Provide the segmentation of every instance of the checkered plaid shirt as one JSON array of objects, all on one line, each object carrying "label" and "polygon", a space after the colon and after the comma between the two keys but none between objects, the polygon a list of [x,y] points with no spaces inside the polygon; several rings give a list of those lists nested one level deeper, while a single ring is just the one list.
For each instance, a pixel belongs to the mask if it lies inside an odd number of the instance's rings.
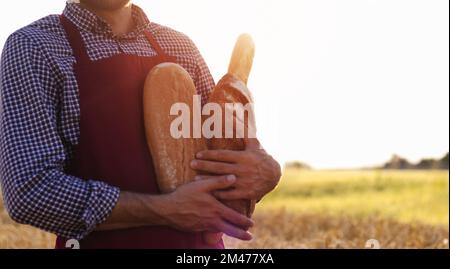
[{"label": "checkered plaid shirt", "polygon": [[[51,15],[37,21],[13,33],[6,42],[0,64],[0,178],[5,205],[11,217],[17,222],[31,225],[67,238],[82,239],[108,217],[117,202],[120,190],[103,182],[99,179],[78,178],[65,173],[65,168],[78,142],[80,113],[77,82],[72,68],[75,61],[73,53],[57,15]],[[198,91],[204,102],[215,83],[201,55],[191,40],[181,33],[149,21],[143,11],[138,6],[133,6],[133,17],[136,26],[132,32],[122,36],[115,36],[107,23],[92,13],[76,4],[68,3],[63,14],[79,28],[90,58],[94,61],[121,53],[132,54],[143,56],[154,56],[155,52],[143,34],[144,29],[150,31],[165,51],[170,55],[177,57],[177,62],[187,70],[194,80]]]}]

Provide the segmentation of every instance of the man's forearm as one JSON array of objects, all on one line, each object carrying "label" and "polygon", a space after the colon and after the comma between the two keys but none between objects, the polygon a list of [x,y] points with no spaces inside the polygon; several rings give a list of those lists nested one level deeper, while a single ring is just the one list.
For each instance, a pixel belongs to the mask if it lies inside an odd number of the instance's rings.
[{"label": "man's forearm", "polygon": [[159,195],[154,195],[142,194],[127,192],[121,192],[119,199],[111,214],[106,221],[99,225],[96,229],[96,231],[100,231],[115,230],[148,226],[166,225],[167,224],[162,216],[163,207],[161,201],[163,197]]}]

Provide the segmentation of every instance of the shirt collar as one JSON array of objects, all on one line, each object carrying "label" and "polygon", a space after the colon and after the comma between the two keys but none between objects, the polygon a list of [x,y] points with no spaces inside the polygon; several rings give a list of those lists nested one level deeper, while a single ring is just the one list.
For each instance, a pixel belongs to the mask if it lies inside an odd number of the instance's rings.
[{"label": "shirt collar", "polygon": [[136,5],[132,5],[132,17],[134,21],[134,29],[130,32],[126,34],[119,36],[115,36],[109,24],[101,18],[96,15],[90,11],[82,7],[76,3],[67,3],[63,13],[64,16],[74,23],[77,28],[82,31],[91,32],[97,34],[103,35],[110,38],[123,39],[134,39],[138,36],[145,30],[150,26],[150,22],[143,10]]}]

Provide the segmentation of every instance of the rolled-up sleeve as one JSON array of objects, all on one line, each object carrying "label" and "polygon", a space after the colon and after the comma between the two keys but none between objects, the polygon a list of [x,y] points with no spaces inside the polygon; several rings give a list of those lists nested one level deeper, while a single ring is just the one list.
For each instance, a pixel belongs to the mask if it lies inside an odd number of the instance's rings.
[{"label": "rolled-up sleeve", "polygon": [[58,134],[58,110],[54,95],[57,89],[48,89],[46,80],[54,79],[54,72],[46,53],[24,35],[14,34],[9,37],[2,54],[0,65],[0,179],[5,207],[12,219],[19,223],[26,224],[48,231],[63,237],[81,239],[94,230],[96,226],[106,220],[116,204],[119,196],[119,189],[99,181],[78,178],[64,173],[64,167],[67,161],[68,155],[61,137]]}]

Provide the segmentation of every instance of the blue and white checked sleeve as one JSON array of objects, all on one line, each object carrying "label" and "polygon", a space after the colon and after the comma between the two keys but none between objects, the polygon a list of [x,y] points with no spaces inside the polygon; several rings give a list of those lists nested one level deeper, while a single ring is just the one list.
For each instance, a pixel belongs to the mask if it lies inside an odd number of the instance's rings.
[{"label": "blue and white checked sleeve", "polygon": [[56,75],[47,53],[25,35],[14,34],[9,37],[3,52],[0,65],[0,180],[6,209],[12,218],[17,222],[30,225],[56,234],[68,238],[82,239],[109,216],[119,197],[119,189],[99,181],[77,178],[64,173],[64,165],[68,157],[62,140],[57,131],[65,126],[58,126],[58,91],[63,90],[57,86],[61,79]]}]

